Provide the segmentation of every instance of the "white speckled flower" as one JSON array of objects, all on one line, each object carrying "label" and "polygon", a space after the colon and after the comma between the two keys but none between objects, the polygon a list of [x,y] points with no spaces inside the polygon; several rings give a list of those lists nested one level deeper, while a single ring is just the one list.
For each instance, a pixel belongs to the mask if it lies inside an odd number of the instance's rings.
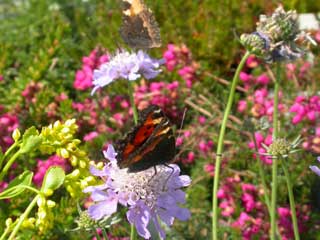
[{"label": "white speckled flower", "polygon": [[128,221],[135,226],[139,235],[146,239],[152,238],[148,228],[151,219],[161,238],[165,239],[165,232],[160,226],[159,219],[169,226],[173,224],[174,218],[184,221],[190,217],[190,213],[188,209],[179,207],[185,203],[185,194],[180,188],[184,187],[189,185],[191,181],[190,177],[185,175],[180,175],[180,170],[178,166],[174,164],[169,165],[175,170],[162,165],[157,166],[157,173],[156,175],[153,168],[134,173],[128,173],[127,169],[120,169],[117,165],[116,154],[112,145],[109,145],[107,150],[104,154],[106,158],[110,160],[103,170],[99,170],[93,167],[91,169],[92,174],[100,177],[104,180],[104,184],[99,186],[91,186],[86,188],[84,192],[91,192],[91,196],[95,204],[89,207],[88,212],[91,217],[97,220],[110,215],[117,211],[118,203],[128,208],[127,215]]}]

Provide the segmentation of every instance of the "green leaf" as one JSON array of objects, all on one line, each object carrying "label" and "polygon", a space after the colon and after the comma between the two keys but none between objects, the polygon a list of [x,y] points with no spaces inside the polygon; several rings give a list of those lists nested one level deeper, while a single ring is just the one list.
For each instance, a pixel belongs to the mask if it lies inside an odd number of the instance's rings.
[{"label": "green leaf", "polygon": [[64,170],[60,167],[52,167],[47,170],[47,171],[42,184],[41,191],[44,192],[48,190],[55,190],[59,188],[63,183],[65,178],[65,174]]},{"label": "green leaf", "polygon": [[22,193],[25,189],[26,188],[22,186],[20,187],[17,186],[21,185],[30,186],[31,184],[32,179],[33,175],[33,172],[27,170],[21,174],[9,183],[8,187],[2,192],[0,194],[0,199],[5,199],[14,197]]},{"label": "green leaf", "polygon": [[31,136],[38,136],[39,134],[38,130],[33,126],[29,128],[24,132],[23,137],[23,141],[25,141]]},{"label": "green leaf", "polygon": [[40,136],[36,136],[32,135],[27,138],[23,138],[23,142],[21,144],[20,153],[26,153],[36,149],[41,143],[42,142],[42,138]]}]

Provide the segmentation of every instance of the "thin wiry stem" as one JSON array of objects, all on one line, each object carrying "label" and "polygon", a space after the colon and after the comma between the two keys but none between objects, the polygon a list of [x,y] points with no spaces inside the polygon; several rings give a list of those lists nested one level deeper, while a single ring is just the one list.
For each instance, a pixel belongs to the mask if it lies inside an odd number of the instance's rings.
[{"label": "thin wiry stem", "polygon": [[[278,158],[277,156],[273,156],[272,165],[272,184],[271,203],[270,222],[271,220],[270,238],[271,240],[275,240],[276,238],[276,211],[277,189],[277,174],[278,162]],[[273,117],[273,141],[278,138],[278,112],[279,98],[280,76],[280,63],[277,63],[276,72],[276,76],[274,90],[274,96]]]},{"label": "thin wiry stem", "polygon": [[212,219],[212,239],[214,240],[218,240],[218,202],[217,195],[219,184],[220,167],[221,163],[223,148],[224,137],[228,118],[231,110],[234,98],[236,88],[239,77],[240,72],[250,54],[249,52],[246,52],[244,56],[242,58],[237,68],[233,79],[232,82],[230,90],[227,104],[222,121],[219,136],[217,147],[216,159],[215,166],[215,171],[213,187],[212,211],[213,216]]}]

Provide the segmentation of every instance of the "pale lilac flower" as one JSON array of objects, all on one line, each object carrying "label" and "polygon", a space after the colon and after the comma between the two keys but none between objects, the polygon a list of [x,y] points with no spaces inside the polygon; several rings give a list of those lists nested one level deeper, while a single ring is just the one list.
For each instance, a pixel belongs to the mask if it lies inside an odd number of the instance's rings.
[{"label": "pale lilac flower", "polygon": [[101,171],[92,166],[90,171],[93,175],[101,177],[104,181],[103,185],[87,187],[84,191],[91,192],[91,197],[96,204],[89,206],[88,213],[94,219],[99,220],[116,212],[118,203],[128,208],[127,215],[128,221],[135,226],[139,235],[146,239],[150,239],[151,235],[148,229],[151,220],[163,240],[165,237],[165,232],[160,226],[159,220],[163,221],[167,226],[171,226],[175,218],[184,221],[190,217],[190,213],[188,209],[179,207],[186,202],[185,194],[180,188],[184,187],[189,185],[191,181],[190,177],[185,175],[180,175],[180,170],[177,165],[169,164],[174,170],[162,165],[157,166],[157,173],[156,175],[153,168],[134,173],[128,173],[127,169],[118,169],[116,158],[116,153],[112,145],[109,145],[107,151],[104,152],[104,156],[110,161]]},{"label": "pale lilac flower", "polygon": [[93,77],[93,83],[94,87],[92,91],[92,95],[98,89],[103,87],[111,83],[117,79],[126,79],[130,81],[136,80],[142,76],[147,79],[151,79],[156,77],[161,71],[159,68],[161,64],[164,64],[163,60],[159,60],[153,59],[141,50],[139,50],[138,53],[130,53],[126,51],[122,51],[117,53],[110,61],[105,63],[101,65],[99,69],[94,70]]},{"label": "pale lilac flower", "polygon": [[[320,176],[320,168],[314,165],[308,167],[310,168],[310,169],[319,176]],[[320,157],[319,157],[317,159],[320,163]]]}]

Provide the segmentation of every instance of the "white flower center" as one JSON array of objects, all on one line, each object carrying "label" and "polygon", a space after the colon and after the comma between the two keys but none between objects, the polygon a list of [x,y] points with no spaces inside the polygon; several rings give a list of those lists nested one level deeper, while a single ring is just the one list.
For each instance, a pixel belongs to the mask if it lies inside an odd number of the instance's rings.
[{"label": "white flower center", "polygon": [[155,206],[158,196],[167,190],[166,185],[171,174],[171,171],[168,167],[160,165],[161,166],[157,166],[157,174],[155,174],[154,168],[150,168],[144,171],[133,173],[128,173],[126,169],[120,169],[116,166],[112,167],[111,177],[113,181],[114,189],[118,192],[125,192],[128,196],[134,194],[137,200],[140,199],[144,201],[146,205],[152,209]]}]

